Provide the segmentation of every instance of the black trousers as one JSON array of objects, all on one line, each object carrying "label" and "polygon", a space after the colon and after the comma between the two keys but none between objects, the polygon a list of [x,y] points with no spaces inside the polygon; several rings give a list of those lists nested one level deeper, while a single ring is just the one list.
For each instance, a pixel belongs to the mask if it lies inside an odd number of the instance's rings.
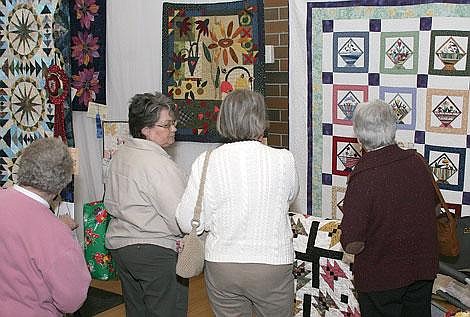
[{"label": "black trousers", "polygon": [[188,304],[188,280],[179,278],[176,274],[176,269],[177,253],[173,250],[154,245],[146,244],[136,244],[117,249],[110,250],[112,255],[116,262],[118,275],[121,281],[127,317],[186,317]]},{"label": "black trousers", "polygon": [[405,287],[390,290],[374,292],[359,292],[358,300],[361,312],[361,316],[366,317],[427,317],[431,316],[431,301],[433,280],[417,281]]}]

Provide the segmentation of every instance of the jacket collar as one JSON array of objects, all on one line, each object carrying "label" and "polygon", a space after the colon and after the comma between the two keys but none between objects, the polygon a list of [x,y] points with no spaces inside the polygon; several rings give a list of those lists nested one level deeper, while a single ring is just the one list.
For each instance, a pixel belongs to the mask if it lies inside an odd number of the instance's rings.
[{"label": "jacket collar", "polygon": [[377,150],[364,153],[362,157],[359,161],[350,175],[352,177],[366,170],[382,166],[387,165],[393,162],[403,160],[411,156],[416,155],[416,150],[412,149],[404,150],[400,148],[395,144],[393,144]]},{"label": "jacket collar", "polygon": [[154,142],[143,139],[130,137],[131,138],[128,138],[125,144],[126,145],[132,148],[134,148],[147,151],[155,151],[162,155],[166,157],[171,157],[160,145]]}]

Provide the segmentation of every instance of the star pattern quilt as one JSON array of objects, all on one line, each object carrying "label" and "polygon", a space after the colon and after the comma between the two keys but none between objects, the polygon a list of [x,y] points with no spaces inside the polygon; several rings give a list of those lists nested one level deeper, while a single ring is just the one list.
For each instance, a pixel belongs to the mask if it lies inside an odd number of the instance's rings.
[{"label": "star pattern quilt", "polygon": [[[34,5],[27,1],[3,1],[0,5],[0,25],[2,30],[0,45],[0,107],[0,186],[10,186],[16,178],[16,161],[21,150],[36,139],[54,136],[55,106],[49,99],[45,87],[46,82],[44,72],[53,64],[61,68],[65,67],[67,60],[63,55],[64,47],[61,41],[66,37],[63,28],[67,26],[67,21],[61,19],[64,9],[60,1],[35,1]],[[54,24],[58,30],[54,32]]]},{"label": "star pattern quilt", "polygon": [[341,234],[340,221],[299,214],[290,214],[294,240],[295,260],[294,265],[295,287],[296,294],[295,301],[295,316],[299,317],[318,316],[360,316],[359,306],[353,284],[352,266],[353,262],[353,256],[343,252],[339,241]]}]

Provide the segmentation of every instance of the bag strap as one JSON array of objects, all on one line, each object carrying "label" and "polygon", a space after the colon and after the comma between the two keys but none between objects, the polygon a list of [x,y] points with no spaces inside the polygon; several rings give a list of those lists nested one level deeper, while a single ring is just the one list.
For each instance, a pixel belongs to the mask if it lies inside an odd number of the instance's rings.
[{"label": "bag strap", "polygon": [[198,195],[196,203],[194,210],[194,215],[192,221],[192,227],[194,231],[199,225],[200,223],[200,216],[202,209],[202,199],[204,192],[205,183],[209,158],[212,152],[212,148],[206,152],[206,153],[203,165],[203,168],[200,182]]},{"label": "bag strap", "polygon": [[[452,215],[451,214],[441,192],[439,187],[436,182],[434,178],[434,174],[422,155],[420,153],[416,152],[417,156],[421,159],[429,173],[431,177],[432,183],[439,200],[441,206],[443,207],[448,218]],[[439,213],[442,213],[441,209]]]}]

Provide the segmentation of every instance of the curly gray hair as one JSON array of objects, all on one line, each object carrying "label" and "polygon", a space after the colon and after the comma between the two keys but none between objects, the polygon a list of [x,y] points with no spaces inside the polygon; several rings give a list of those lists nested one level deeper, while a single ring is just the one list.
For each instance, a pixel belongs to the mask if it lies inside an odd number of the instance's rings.
[{"label": "curly gray hair", "polygon": [[178,113],[175,104],[170,98],[159,92],[155,92],[154,94],[150,93],[137,94],[132,97],[130,101],[128,116],[129,130],[132,137],[137,138],[145,139],[145,137],[142,133],[141,130],[146,127],[151,127],[159,120],[161,111],[163,109],[167,109],[170,115],[173,119],[177,119]]},{"label": "curly gray hair", "polygon": [[30,186],[34,188],[48,193],[55,194],[59,193],[72,179],[72,175],[73,161],[66,145],[59,138],[44,138],[36,140],[23,150],[18,163],[18,171],[17,173],[18,185],[23,186]]}]

